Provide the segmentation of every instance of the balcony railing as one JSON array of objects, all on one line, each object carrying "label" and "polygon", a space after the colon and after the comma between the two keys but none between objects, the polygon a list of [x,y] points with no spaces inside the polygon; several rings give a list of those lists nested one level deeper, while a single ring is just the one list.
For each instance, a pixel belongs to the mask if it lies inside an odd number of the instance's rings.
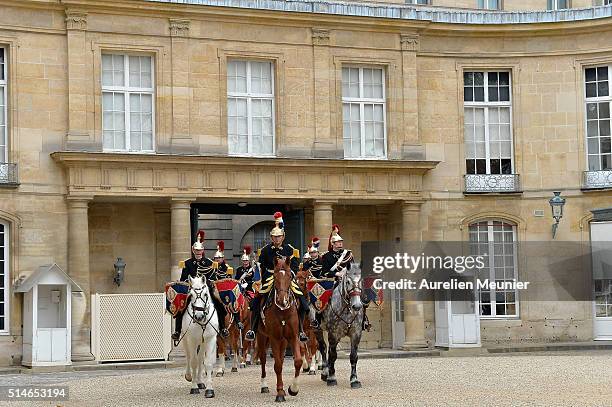
[{"label": "balcony railing", "polygon": [[585,171],[583,174],[583,189],[595,189],[612,188],[612,169],[607,170],[593,171]]},{"label": "balcony railing", "polygon": [[465,193],[498,193],[519,192],[521,191],[520,178],[518,174],[467,174],[464,176],[465,182]]},{"label": "balcony railing", "polygon": [[6,185],[10,186],[14,186],[18,185],[18,168],[17,164],[13,163],[0,163],[0,186]]}]

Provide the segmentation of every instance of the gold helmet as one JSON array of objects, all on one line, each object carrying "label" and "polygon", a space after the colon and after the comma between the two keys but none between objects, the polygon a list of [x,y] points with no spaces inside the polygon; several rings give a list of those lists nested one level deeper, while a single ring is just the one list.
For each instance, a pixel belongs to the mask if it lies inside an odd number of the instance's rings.
[{"label": "gold helmet", "polygon": [[270,235],[273,236],[284,236],[285,234],[284,227],[284,223],[282,217],[282,213],[280,212],[275,212],[274,215],[275,227],[270,231]]},{"label": "gold helmet", "polygon": [[308,245],[308,252],[310,253],[315,252],[319,252],[320,243],[320,239],[318,237],[314,237],[311,242],[312,243]]}]

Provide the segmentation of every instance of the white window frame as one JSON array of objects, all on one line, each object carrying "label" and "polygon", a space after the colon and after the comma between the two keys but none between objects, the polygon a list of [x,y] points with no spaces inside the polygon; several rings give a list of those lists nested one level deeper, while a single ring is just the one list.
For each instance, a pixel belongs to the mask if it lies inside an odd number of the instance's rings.
[{"label": "white window frame", "polygon": [[10,238],[9,240],[10,227],[9,223],[0,219],[0,223],[4,228],[4,237],[3,246],[2,250],[4,251],[4,299],[3,297],[4,305],[4,315],[5,326],[3,330],[0,330],[0,336],[6,335],[10,335],[10,294],[9,296],[10,284],[9,273],[10,269],[9,246]]},{"label": "white window frame", "polygon": [[[488,266],[489,270],[487,275],[490,281],[495,281],[494,252],[494,239],[493,222],[500,222],[512,226],[513,240],[513,254],[514,278],[519,282],[518,269],[518,255],[517,226],[509,221],[502,219],[488,219],[471,222],[468,228],[470,234],[469,228],[473,225],[487,221],[487,240],[489,259]],[[496,320],[503,319],[520,319],[520,312],[519,289],[514,289],[515,315],[497,315],[496,308],[496,289],[492,288],[489,291],[490,301],[485,304],[491,304],[491,315],[482,315],[480,306],[478,312],[480,319],[492,319]],[[477,297],[480,304],[482,306],[480,299],[480,292],[477,291]],[[479,275],[479,279],[486,276]],[[511,290],[502,290],[506,292]]]},{"label": "white window frame", "polygon": [[[589,154],[588,139],[588,104],[593,103],[597,103],[608,102],[610,111],[610,116],[611,136],[612,138],[612,64],[600,64],[585,66],[583,68],[583,81],[582,81],[584,101],[584,134],[586,171],[607,171],[612,170],[612,167],[608,169],[603,169],[601,165],[601,145],[598,144],[599,170],[590,170],[589,165],[589,156],[594,154]],[[601,67],[606,65],[608,69],[608,96],[600,97],[591,97],[587,98],[586,87],[586,70]],[[601,137],[597,136],[598,142],[600,144]]]},{"label": "white window frame", "polygon": [[8,85],[9,87],[8,78],[8,48],[6,47],[0,46],[0,50],[2,50],[4,55],[3,74],[4,79],[0,79],[0,92],[2,92],[4,103],[3,109],[5,124],[4,130],[0,134],[0,142],[4,144],[4,151],[5,163],[9,163],[9,152],[8,131],[9,127],[8,108],[9,103],[8,98]]},{"label": "white window frame", "polygon": [[[513,84],[512,71],[505,69],[498,70],[492,69],[488,70],[478,69],[465,69],[463,73],[472,72],[483,72],[484,76],[484,102],[470,101],[466,101],[464,96],[464,107],[484,108],[485,151],[486,174],[474,174],[477,175],[505,175],[503,174],[491,174],[490,159],[491,161],[490,150],[489,127],[489,108],[494,107],[509,107],[510,121],[511,151],[511,174],[515,174],[515,161],[514,142],[513,119]],[[509,75],[509,101],[505,101],[489,102],[488,83],[488,73],[498,73],[507,72]],[[469,157],[464,157],[464,164],[465,172],[467,175],[466,161]],[[465,128],[464,131],[464,144],[465,142]],[[465,89],[465,83],[463,83],[463,89]],[[465,109],[463,113],[465,116]]]},{"label": "white window frame", "polygon": [[406,2],[407,4],[418,5],[430,5],[432,4],[432,0],[407,0]]},{"label": "white window frame", "polygon": [[[247,93],[235,92],[230,92],[229,87],[227,89],[227,102],[231,98],[246,99],[247,103],[247,153],[229,153],[229,145],[228,148],[228,155],[238,157],[276,157],[276,96],[275,71],[276,67],[274,61],[269,61],[235,58],[233,58],[229,61],[241,61],[246,63],[246,79]],[[253,132],[252,99],[268,99],[272,101],[272,154],[268,154],[254,153],[252,148],[253,140]],[[270,63],[271,69],[271,93],[267,94],[251,93],[251,63],[263,62]],[[227,137],[229,142],[229,126],[228,128]]]},{"label": "white window frame", "polygon": [[571,0],[564,0],[567,1],[567,7],[563,8],[559,8],[559,1],[562,1],[560,0],[547,0],[547,10],[567,10],[572,8]]},{"label": "white window frame", "polygon": [[[386,73],[384,67],[375,66],[353,65],[344,65],[341,69],[348,68],[359,69],[359,95],[364,95],[363,83],[363,69],[380,69],[382,72],[382,98],[346,97],[342,93],[342,111],[344,111],[344,104],[359,104],[360,112],[360,129],[361,155],[358,157],[350,157],[344,156],[344,159],[373,160],[386,160],[388,156],[387,147],[387,136],[386,81]],[[380,104],[383,108],[383,156],[364,156],[365,146],[365,104]],[[344,147],[344,130],[342,136]]]},{"label": "white window frame", "polygon": [[[156,102],[155,61],[154,56],[146,54],[126,52],[104,51],[101,55],[120,55],[124,57],[124,86],[104,86],[102,78],[102,67],[100,67],[100,78],[102,98],[102,114],[104,114],[104,100],[103,96],[104,92],[123,93],[124,97],[125,122],[124,126],[125,136],[125,149],[113,149],[103,148],[103,152],[114,152],[134,154],[141,154],[145,153],[152,154],[156,152],[156,130],[155,125],[156,119],[155,106]],[[152,121],[151,125],[152,139],[152,150],[142,150],[130,151],[131,136],[130,123],[130,95],[133,93],[150,94],[152,99],[151,104],[151,111]],[[138,88],[129,86],[129,56],[149,57],[151,61],[151,88]],[[102,132],[104,124],[102,117]]]},{"label": "white window frame", "polygon": [[[492,0],[477,0],[477,8],[483,10],[503,10],[503,0],[496,0],[498,5],[496,8],[490,7],[490,1]],[[482,7],[481,5],[482,2]]]}]

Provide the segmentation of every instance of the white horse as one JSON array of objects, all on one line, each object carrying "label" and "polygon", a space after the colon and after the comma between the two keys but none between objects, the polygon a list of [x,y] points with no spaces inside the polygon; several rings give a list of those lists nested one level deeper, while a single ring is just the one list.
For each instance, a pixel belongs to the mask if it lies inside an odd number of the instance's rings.
[{"label": "white horse", "polygon": [[[191,394],[199,394],[199,389],[205,389],[205,398],[214,398],[214,390],[212,384],[213,367],[216,357],[216,345],[219,322],[205,278],[197,277],[193,279],[190,275],[189,279],[190,287],[190,302],[183,316],[181,336],[186,356],[187,364],[184,378],[192,383]],[[206,374],[206,383],[203,382],[203,366]]]}]

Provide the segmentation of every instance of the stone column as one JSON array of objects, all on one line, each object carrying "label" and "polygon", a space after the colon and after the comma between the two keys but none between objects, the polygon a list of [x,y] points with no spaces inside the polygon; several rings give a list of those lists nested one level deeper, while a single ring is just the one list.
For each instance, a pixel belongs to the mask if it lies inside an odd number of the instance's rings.
[{"label": "stone column", "polygon": [[318,237],[321,241],[320,251],[327,251],[328,238],[333,224],[333,204],[337,203],[337,201],[327,200],[316,200],[313,202],[314,224],[314,235]]},{"label": "stone column", "polygon": [[[380,348],[391,348],[393,345],[393,329],[392,331],[393,318],[391,304],[390,302],[380,310],[380,317],[381,335],[379,345]],[[385,231],[388,227],[390,209],[388,205],[376,205],[377,223],[377,239],[381,242],[388,241],[390,238]],[[388,289],[384,294],[386,298],[389,298],[390,292]]]},{"label": "stone column", "polygon": [[178,198],[172,199],[170,208],[171,216],[171,242],[170,246],[171,252],[170,256],[171,264],[171,280],[177,280],[180,278],[181,270],[178,266],[179,262],[189,258],[191,254],[190,248],[191,244],[190,206],[193,199]]},{"label": "stone column", "polygon": [[73,292],[71,308],[71,339],[72,361],[78,361],[94,360],[91,350],[91,313],[89,251],[88,206],[92,198],[68,198],[68,272],[71,277],[82,288],[83,292]]},{"label": "stone column", "polygon": [[[405,341],[402,347],[405,350],[411,350],[428,347],[427,343],[425,339],[425,330],[423,302],[416,299],[407,292],[404,301],[404,315]],[[402,239],[403,247],[410,242],[417,242],[421,241],[420,225],[420,210],[421,202],[416,201],[403,201],[401,204],[402,226]]]}]

